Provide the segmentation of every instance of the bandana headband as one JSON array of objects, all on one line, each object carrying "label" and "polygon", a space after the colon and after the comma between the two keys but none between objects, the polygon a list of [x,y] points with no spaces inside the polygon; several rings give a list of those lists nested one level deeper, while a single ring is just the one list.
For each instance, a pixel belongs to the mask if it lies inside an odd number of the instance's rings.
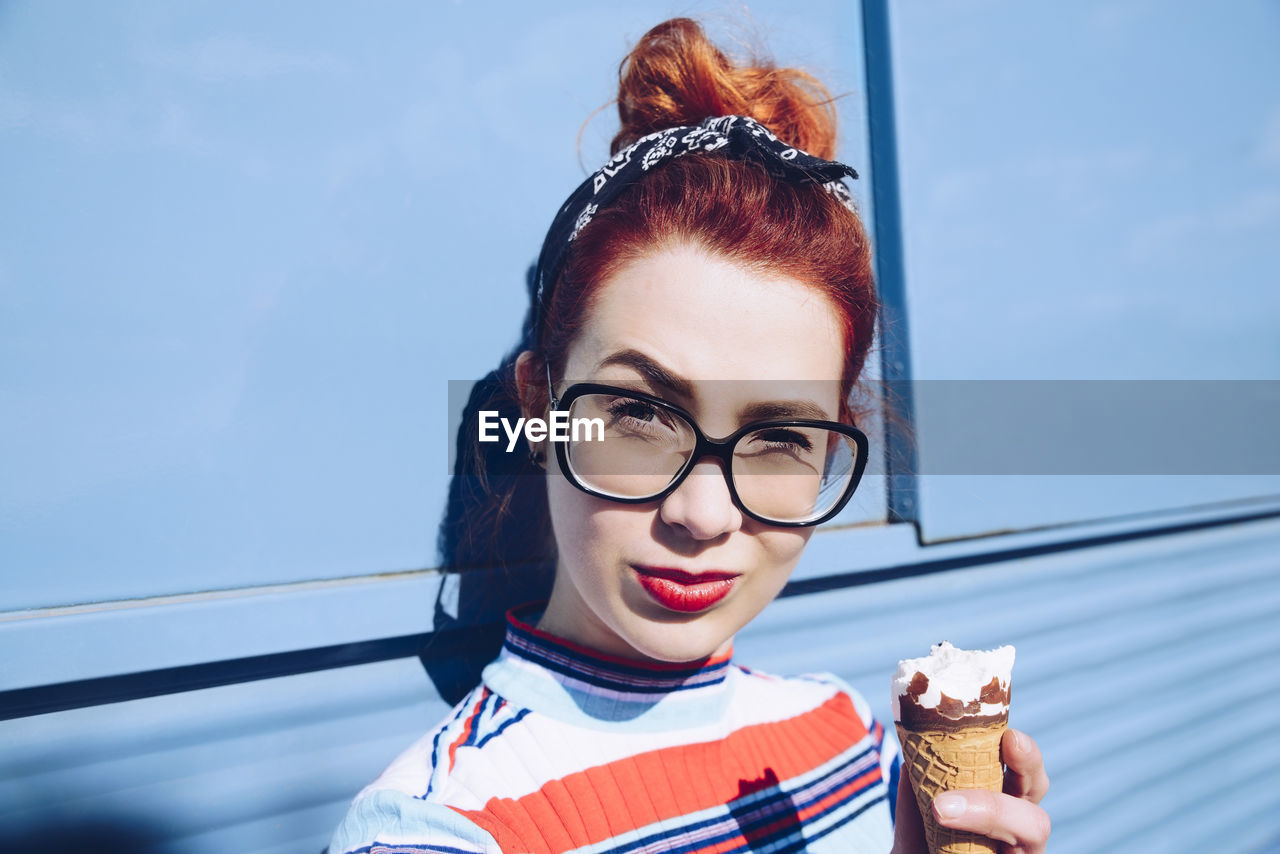
[{"label": "bandana headband", "polygon": [[738,115],[709,118],[696,125],[674,127],[646,135],[613,156],[608,163],[584,181],[560,208],[547,234],[530,284],[532,292],[530,325],[525,336],[535,346],[541,320],[550,303],[551,291],[562,269],[573,240],[599,210],[612,204],[624,190],[638,182],[652,169],[676,157],[694,153],[709,153],[758,163],[779,180],[818,183],[850,209],[854,208],[852,197],[842,177],[858,178],[856,170],[844,164],[818,158],[785,143],[756,120]]}]

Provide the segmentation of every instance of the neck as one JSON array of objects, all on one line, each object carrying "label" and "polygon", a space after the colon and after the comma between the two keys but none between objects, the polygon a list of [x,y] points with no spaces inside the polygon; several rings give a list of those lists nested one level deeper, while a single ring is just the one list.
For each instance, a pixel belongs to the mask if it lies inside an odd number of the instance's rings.
[{"label": "neck", "polygon": [[708,658],[691,662],[656,662],[613,656],[548,633],[534,626],[540,616],[538,604],[515,609],[509,613],[506,639],[500,657],[484,670],[485,686],[509,702],[558,719],[594,727],[625,727],[652,731],[706,724],[721,717],[730,700],[733,668],[728,657]]},{"label": "neck", "polygon": [[[618,613],[612,621],[604,617],[588,604],[573,585],[565,580],[565,573],[557,570],[551,595],[541,616],[535,622],[536,629],[595,652],[643,665],[698,664],[705,661],[731,656],[734,637],[706,639],[708,625],[697,618],[676,623],[658,622],[631,611],[622,600],[618,602]],[[644,644],[645,639],[652,642],[657,637],[657,643]]]}]

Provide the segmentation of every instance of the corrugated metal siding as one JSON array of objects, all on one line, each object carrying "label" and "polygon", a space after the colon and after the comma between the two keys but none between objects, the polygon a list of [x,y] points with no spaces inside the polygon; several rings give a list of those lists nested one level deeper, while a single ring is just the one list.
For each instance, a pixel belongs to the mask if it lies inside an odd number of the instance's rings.
[{"label": "corrugated metal siding", "polygon": [[782,672],[810,669],[836,672],[864,693],[882,718],[888,719],[888,679],[899,656],[926,653],[929,644],[945,638],[968,647],[1012,643],[1018,646],[1012,724],[1031,733],[1041,746],[1053,785],[1045,804],[1054,822],[1052,851],[1085,853],[1118,850],[1248,852],[1280,850],[1280,623],[1280,523],[1266,522],[1068,553],[776,602],[738,639],[739,660]]},{"label": "corrugated metal siding", "polygon": [[[776,672],[834,671],[862,691],[886,719],[888,679],[898,656],[921,653],[942,637],[971,647],[1010,642],[1019,646],[1013,722],[1040,742],[1054,783],[1046,804],[1054,820],[1054,852],[1207,850],[1245,853],[1280,849],[1280,739],[1274,734],[1280,685],[1280,580],[1280,520],[1094,548],[779,600],[738,638],[737,653],[741,662]],[[94,851],[255,852],[318,852],[353,794],[447,711],[414,660],[402,660],[9,721],[0,727],[0,850],[24,850],[17,843],[64,851],[83,838]]]},{"label": "corrugated metal siding", "polygon": [[448,711],[433,692],[417,660],[402,660],[15,720],[0,724],[0,851],[65,851],[80,837],[92,838],[87,851],[169,851],[199,854],[219,852],[320,851],[354,793],[377,774],[387,762]]}]

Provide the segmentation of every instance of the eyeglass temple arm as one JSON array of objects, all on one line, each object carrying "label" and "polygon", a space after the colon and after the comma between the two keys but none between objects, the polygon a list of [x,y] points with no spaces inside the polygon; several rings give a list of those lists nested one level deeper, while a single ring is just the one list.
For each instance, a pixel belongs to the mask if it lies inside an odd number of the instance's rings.
[{"label": "eyeglass temple arm", "polygon": [[557,410],[559,402],[555,395],[552,383],[549,363],[549,359],[544,359],[544,364],[546,372],[550,402],[550,410]]}]

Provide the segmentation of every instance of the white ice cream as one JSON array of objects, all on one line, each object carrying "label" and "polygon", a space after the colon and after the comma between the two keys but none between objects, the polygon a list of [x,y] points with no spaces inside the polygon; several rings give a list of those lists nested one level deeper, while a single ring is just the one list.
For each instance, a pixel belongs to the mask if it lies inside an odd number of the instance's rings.
[{"label": "white ice cream", "polygon": [[[944,641],[940,644],[932,645],[930,656],[900,661],[892,685],[892,709],[895,720],[901,720],[901,697],[907,694],[908,687],[917,673],[922,673],[929,680],[927,689],[916,701],[925,709],[936,709],[944,693],[950,698],[966,703],[977,701],[981,690],[996,678],[1003,689],[1009,687],[1015,654],[1014,646],[1007,645],[984,651],[959,649]],[[984,716],[1001,714],[1008,711],[1007,703],[982,703],[980,711],[970,713]]]}]

